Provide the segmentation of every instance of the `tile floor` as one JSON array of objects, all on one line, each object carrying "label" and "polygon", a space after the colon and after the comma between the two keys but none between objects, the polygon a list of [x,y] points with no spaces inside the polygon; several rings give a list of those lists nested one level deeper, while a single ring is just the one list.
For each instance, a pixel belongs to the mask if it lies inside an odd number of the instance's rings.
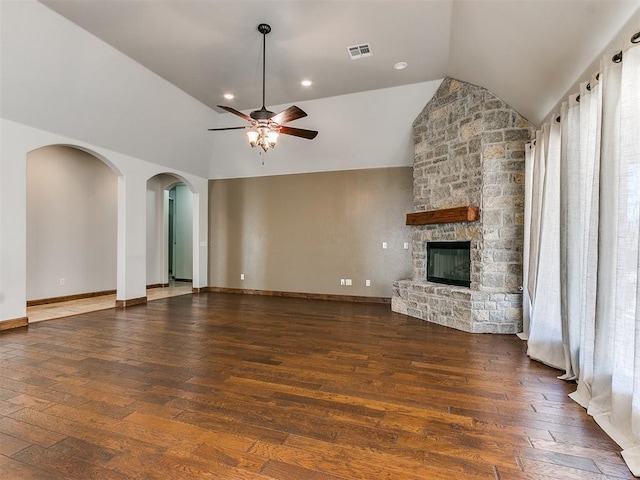
[{"label": "tile floor", "polygon": [[[95,311],[115,308],[116,294],[101,296],[35,306],[27,307],[27,315],[29,319],[29,323],[33,323]],[[151,301],[159,299],[192,293],[192,284],[189,282],[171,282],[169,287],[155,288],[147,289],[147,300]]]}]

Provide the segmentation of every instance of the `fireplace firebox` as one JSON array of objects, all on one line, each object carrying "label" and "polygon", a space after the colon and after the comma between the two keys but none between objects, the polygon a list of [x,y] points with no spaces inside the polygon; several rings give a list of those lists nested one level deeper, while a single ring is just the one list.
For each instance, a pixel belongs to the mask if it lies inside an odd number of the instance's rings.
[{"label": "fireplace firebox", "polygon": [[470,242],[449,241],[451,242],[427,242],[427,281],[450,285],[470,287]]}]

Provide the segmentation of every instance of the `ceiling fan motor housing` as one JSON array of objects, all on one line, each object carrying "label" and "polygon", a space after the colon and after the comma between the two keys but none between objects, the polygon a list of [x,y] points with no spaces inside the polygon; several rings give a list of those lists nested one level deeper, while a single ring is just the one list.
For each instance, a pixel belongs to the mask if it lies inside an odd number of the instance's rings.
[{"label": "ceiling fan motor housing", "polygon": [[254,119],[255,120],[267,120],[274,116],[275,114],[276,113],[270,111],[263,107],[261,109],[253,111],[250,113],[250,117]]},{"label": "ceiling fan motor housing", "polygon": [[269,25],[265,23],[260,23],[257,28],[260,33],[264,35],[270,33],[271,29],[270,25]]}]

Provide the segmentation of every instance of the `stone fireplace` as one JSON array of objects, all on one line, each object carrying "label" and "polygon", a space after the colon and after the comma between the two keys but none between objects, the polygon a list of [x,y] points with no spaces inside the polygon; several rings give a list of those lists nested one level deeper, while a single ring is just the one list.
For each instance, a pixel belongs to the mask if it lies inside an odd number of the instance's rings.
[{"label": "stone fireplace", "polygon": [[[394,282],[392,298],[393,311],[469,332],[486,333],[518,333],[522,327],[521,296],[524,207],[524,159],[525,145],[532,137],[535,127],[504,102],[483,88],[447,77],[413,124],[415,149],[414,170],[414,206],[416,213],[407,214],[407,223],[412,224],[413,278]],[[469,287],[427,281],[427,242],[470,242]]]}]

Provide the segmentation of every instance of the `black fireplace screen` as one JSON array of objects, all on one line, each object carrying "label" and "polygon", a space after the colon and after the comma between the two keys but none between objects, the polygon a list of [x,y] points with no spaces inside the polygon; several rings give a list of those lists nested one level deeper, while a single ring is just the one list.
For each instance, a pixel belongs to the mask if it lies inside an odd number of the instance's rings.
[{"label": "black fireplace screen", "polygon": [[452,285],[470,287],[470,242],[427,242],[427,281]]}]

